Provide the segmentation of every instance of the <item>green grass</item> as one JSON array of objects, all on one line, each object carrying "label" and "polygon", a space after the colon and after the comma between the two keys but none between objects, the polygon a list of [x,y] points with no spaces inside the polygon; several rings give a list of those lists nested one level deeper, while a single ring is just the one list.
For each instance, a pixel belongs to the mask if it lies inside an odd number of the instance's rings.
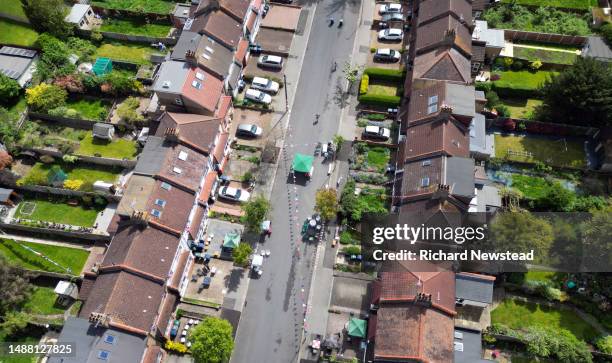
[{"label": "green grass", "polygon": [[572,65],[578,56],[576,53],[565,51],[560,51],[548,49],[541,49],[513,46],[513,57],[529,61],[541,60],[544,63],[567,65]]},{"label": "green grass", "polygon": [[[99,180],[111,183],[114,183],[117,179],[120,173],[119,169],[103,169],[99,167],[91,167],[72,164],[60,163],[62,164],[56,164],[61,166],[63,171],[67,173],[68,179],[75,180],[82,180],[84,183],[80,189],[82,191],[93,191],[93,183]],[[38,161],[24,178],[20,179],[20,183],[23,183],[27,185],[46,185],[47,181],[47,176],[51,168],[55,164],[44,164]]]},{"label": "green grass", "polygon": [[505,98],[501,99],[502,104],[506,106],[510,112],[510,118],[528,119],[537,106],[543,105],[541,100],[531,98],[527,99]]},{"label": "green grass", "polygon": [[[0,330],[0,342],[17,342],[27,344],[37,344],[40,340],[41,336],[37,336],[23,335],[24,334],[29,334],[29,332],[24,331],[18,336],[6,336],[6,333]],[[3,363],[35,363],[38,361],[38,357],[30,356],[13,356],[9,357],[0,355],[0,361]]]},{"label": "green grass", "polygon": [[157,52],[154,49],[148,45],[114,42],[111,43],[103,43],[96,51],[93,58],[102,57],[107,57],[112,59],[119,60],[141,64],[151,64],[149,56]]},{"label": "green grass", "polygon": [[364,202],[372,209],[379,209],[387,207],[387,202],[386,190],[381,188],[364,188],[359,195],[358,199]]},{"label": "green grass", "polygon": [[26,215],[22,214],[22,210],[23,202],[20,203],[15,214],[15,218],[22,218],[31,220],[44,221],[66,224],[77,226],[91,227],[94,223],[98,213],[104,208],[87,208],[81,205],[73,206],[67,204],[59,201],[51,201],[43,199],[26,199],[23,201],[37,204],[32,215]]},{"label": "green grass", "polygon": [[0,19],[0,43],[12,44],[16,45],[27,46],[31,46],[35,43],[38,38],[38,33],[32,29],[25,25],[6,19]]},{"label": "green grass", "polygon": [[567,9],[571,9],[586,10],[591,7],[595,7],[599,4],[597,0],[502,0],[502,3],[510,3],[514,1],[520,5],[541,6],[562,8]]},{"label": "green grass", "polygon": [[55,302],[57,298],[53,288],[35,286],[31,295],[27,301],[23,304],[22,310],[28,313],[38,315],[55,315],[64,313],[65,309],[60,307],[56,306]]},{"label": "green grass", "polygon": [[538,199],[546,196],[550,188],[550,183],[545,179],[541,177],[535,177],[527,175],[515,174],[512,177],[512,187],[521,191],[526,198],[533,199]]},{"label": "green grass", "polygon": [[0,0],[0,12],[15,16],[20,18],[27,19],[26,15],[19,0]]},{"label": "green grass", "polygon": [[525,281],[531,281],[548,282],[555,286],[559,286],[563,278],[563,274],[558,272],[546,271],[528,271],[525,276]]},{"label": "green grass", "polygon": [[78,97],[74,98],[69,98],[66,103],[66,107],[76,110],[79,114],[81,118],[88,120],[99,121],[103,121],[105,120],[112,105],[107,101],[100,99],[93,99],[87,98]]},{"label": "green grass", "polygon": [[368,87],[368,91],[367,94],[372,95],[394,96],[398,95],[397,94],[398,89],[396,85],[391,84],[377,83],[373,83],[375,84],[370,83]]},{"label": "green grass", "polygon": [[549,77],[558,73],[553,71],[541,71],[533,72],[524,70],[526,71],[508,71],[494,72],[500,75],[500,79],[492,82],[498,87],[506,87],[513,88],[518,87],[523,89],[538,90]]},{"label": "green grass", "polygon": [[[496,157],[519,162],[534,163],[538,161],[551,165],[559,167],[567,167],[584,168],[586,165],[586,157],[582,143],[575,141],[559,139],[560,140],[554,140],[524,136],[503,135],[495,134],[495,149]],[[508,150],[519,152],[529,152],[532,156],[514,155],[508,155]],[[567,146],[567,151],[564,147]]]},{"label": "green grass", "polygon": [[157,0],[93,0],[90,4],[109,9],[113,9],[135,11],[145,12],[149,13],[168,14],[174,7],[175,3],[171,1]]},{"label": "green grass", "polygon": [[[36,243],[28,242],[19,242],[46,256],[62,266],[71,270],[71,274],[76,275],[80,274],[88,258],[89,252],[85,250],[74,248]],[[4,239],[0,239],[0,253],[4,255],[8,261],[24,269],[37,270],[66,273],[65,270],[36,255],[24,248],[18,245],[16,241]]]},{"label": "green grass", "polygon": [[367,162],[369,166],[374,167],[378,169],[385,169],[390,159],[390,152],[388,148],[382,147],[370,147],[367,153]]},{"label": "green grass", "polygon": [[572,51],[574,52],[581,49],[581,48],[573,45],[555,44],[535,42],[536,41],[516,40],[518,41],[513,41],[515,45],[521,45],[532,46],[536,47],[550,50],[555,51]]},{"label": "green grass", "polygon": [[501,301],[500,305],[491,312],[491,320],[492,324],[502,324],[514,329],[523,329],[532,326],[538,326],[556,329],[565,329],[571,332],[579,339],[589,341],[598,335],[596,330],[571,310],[557,309],[534,303],[518,301],[511,299]]},{"label": "green grass", "polygon": [[128,19],[110,19],[104,20],[104,22],[100,28],[100,31],[127,34],[140,35],[152,37],[157,37],[161,38],[166,37],[171,27],[169,24],[151,23],[147,22],[142,18],[130,18]]},{"label": "green grass", "polygon": [[97,154],[103,157],[122,159],[134,159],[137,154],[136,142],[130,140],[120,139],[114,139],[109,141],[94,138],[90,132],[82,141],[81,139],[79,147],[77,150],[77,154],[83,155],[94,156]]},{"label": "green grass", "polygon": [[208,301],[191,298],[187,298],[185,297],[181,299],[183,300],[181,301],[191,304],[201,306],[214,308],[216,309],[220,307],[221,305],[217,303]]}]

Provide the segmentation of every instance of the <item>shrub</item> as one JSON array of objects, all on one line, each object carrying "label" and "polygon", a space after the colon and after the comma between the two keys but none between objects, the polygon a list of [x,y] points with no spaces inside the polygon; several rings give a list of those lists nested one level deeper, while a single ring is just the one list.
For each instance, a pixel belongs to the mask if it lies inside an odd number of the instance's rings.
[{"label": "shrub", "polygon": [[68,179],[64,181],[63,186],[64,188],[72,190],[79,190],[82,186],[84,182],[81,180],[73,179],[75,180]]},{"label": "shrub", "polygon": [[361,118],[357,120],[357,126],[360,127],[366,127],[369,123],[370,122],[366,119]]},{"label": "shrub", "polygon": [[368,92],[369,82],[369,76],[366,74],[364,74],[361,80],[359,94],[361,95],[365,94]]},{"label": "shrub", "polygon": [[608,354],[612,354],[612,335],[608,335],[600,338],[596,341],[596,345],[597,349],[604,353]]},{"label": "shrub", "polygon": [[370,53],[375,53],[376,52],[376,48],[375,47],[371,47],[370,49]]},{"label": "shrub", "polygon": [[187,347],[183,344],[178,342],[170,341],[172,340],[167,340],[164,346],[165,349],[169,351],[175,352],[181,354],[183,354],[187,352]]},{"label": "shrub", "polygon": [[54,162],[55,160],[53,156],[49,155],[43,155],[40,157],[40,161],[45,164],[50,164]]},{"label": "shrub", "polygon": [[121,120],[127,123],[132,125],[137,124],[144,122],[144,116],[137,111],[139,106],[140,102],[138,98],[133,97],[129,97],[124,101],[117,107],[117,114]]},{"label": "shrub", "polygon": [[514,62],[513,58],[504,57],[506,58],[502,58],[503,66],[506,68],[508,68],[512,66]]},{"label": "shrub", "polygon": [[361,248],[358,246],[354,245],[350,245],[342,248],[342,252],[346,254],[347,255],[357,255],[361,253]]},{"label": "shrub", "polygon": [[388,117],[384,114],[378,114],[372,113],[374,114],[369,114],[365,115],[365,118],[369,119],[367,120],[378,121],[383,121]]},{"label": "shrub", "polygon": [[498,105],[500,103],[500,99],[496,92],[492,91],[489,91],[485,93],[485,96],[487,100],[486,106],[491,109]]},{"label": "shrub", "polygon": [[517,130],[521,132],[522,132],[526,130],[526,127],[525,122],[521,121],[520,120],[517,124]]},{"label": "shrub", "polygon": [[401,98],[398,96],[376,95],[372,95],[367,94],[358,96],[358,101],[363,104],[367,104],[375,106],[386,107],[397,107],[400,103]]},{"label": "shrub", "polygon": [[536,60],[534,61],[533,61],[529,64],[529,68],[534,71],[536,71],[541,68],[543,64],[542,63],[540,60]]},{"label": "shrub", "polygon": [[492,86],[491,82],[476,82],[475,87],[476,90],[482,91],[486,93],[487,92],[491,91]]},{"label": "shrub", "polygon": [[347,231],[343,231],[340,235],[340,243],[344,245],[350,244],[354,244],[356,242],[352,237],[351,233]]},{"label": "shrub", "polygon": [[59,106],[61,107],[57,107],[48,111],[48,115],[56,117],[63,117],[67,114],[68,110],[69,109],[65,106]]},{"label": "shrub", "polygon": [[18,96],[21,88],[18,82],[12,79],[1,73],[0,74],[0,99],[4,100],[8,100],[14,98]]},{"label": "shrub", "polygon": [[[492,89],[501,97],[516,98],[530,98],[537,97],[540,92],[536,89],[529,86],[522,86],[514,84],[506,84],[500,85],[497,83],[493,83]],[[499,80],[500,76],[496,74],[491,76],[491,80]],[[497,75],[496,79],[492,78]]]},{"label": "shrub", "polygon": [[249,183],[254,179],[253,175],[251,171],[248,171],[244,173],[241,178],[241,181],[245,183]]},{"label": "shrub", "polygon": [[524,66],[524,62],[522,60],[518,60],[518,59],[514,61],[513,62],[511,66],[512,70],[517,71],[522,70]]},{"label": "shrub", "polygon": [[241,243],[233,250],[232,255],[234,261],[237,265],[245,267],[248,263],[248,259],[251,254],[253,251],[251,246],[247,243]]},{"label": "shrub", "polygon": [[496,106],[495,107],[499,117],[510,117],[510,111],[507,106],[500,104]]},{"label": "shrub", "polygon": [[397,81],[401,82],[405,76],[405,72],[401,70],[390,69],[380,68],[366,68],[363,73],[373,79],[385,80],[392,81]]},{"label": "shrub", "polygon": [[42,83],[26,90],[26,102],[33,110],[41,112],[46,112],[49,110],[65,105],[67,94],[65,90],[57,86],[44,83]]},{"label": "shrub", "polygon": [[67,155],[69,154],[62,156],[62,160],[67,163],[73,163],[77,161],[78,159],[78,157],[74,155]]}]

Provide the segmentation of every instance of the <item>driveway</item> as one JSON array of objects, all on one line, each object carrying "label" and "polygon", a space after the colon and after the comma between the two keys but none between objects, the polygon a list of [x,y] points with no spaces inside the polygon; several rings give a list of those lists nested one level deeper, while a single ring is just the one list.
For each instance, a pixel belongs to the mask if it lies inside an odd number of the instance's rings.
[{"label": "driveway", "polygon": [[283,58],[283,69],[278,70],[269,68],[263,68],[259,67],[257,63],[259,56],[251,56],[248,61],[247,65],[244,72],[245,75],[257,76],[261,77],[281,79],[283,78],[283,71],[286,65],[286,58]]},{"label": "driveway", "polygon": [[267,28],[261,28],[257,36],[256,43],[261,45],[264,53],[275,54],[283,56],[288,56],[294,33],[289,31]]},{"label": "driveway", "polygon": [[280,29],[294,32],[297,27],[301,11],[301,9],[296,7],[277,4],[270,4],[270,8],[265,18],[263,19],[261,27],[264,28]]},{"label": "driveway", "polygon": [[[264,148],[266,141],[266,136],[269,135],[272,125],[273,113],[263,112],[247,109],[241,109],[237,108],[234,110],[233,121],[230,127],[230,135],[235,136],[235,142],[240,145],[244,145],[261,149]],[[236,136],[236,130],[239,124],[254,124],[263,129],[263,133],[260,137],[254,138],[247,138],[240,136]]]}]

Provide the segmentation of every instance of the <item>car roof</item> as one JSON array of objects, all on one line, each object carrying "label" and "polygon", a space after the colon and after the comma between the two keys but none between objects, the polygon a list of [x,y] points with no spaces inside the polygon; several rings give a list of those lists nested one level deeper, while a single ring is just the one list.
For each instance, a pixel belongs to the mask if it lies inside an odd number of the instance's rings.
[{"label": "car roof", "polygon": [[250,131],[254,125],[252,124],[239,124],[238,127],[238,129],[244,130],[248,130]]},{"label": "car roof", "polygon": [[255,89],[249,88],[246,92],[247,94],[258,95],[262,93],[261,91]]},{"label": "car roof", "polygon": [[390,48],[380,48],[382,49],[378,49],[377,52],[379,54],[391,54],[392,52]]},{"label": "car roof", "polygon": [[389,34],[401,34],[402,30],[398,28],[389,28],[388,31]]},{"label": "car roof", "polygon": [[238,189],[233,187],[228,187],[230,186],[226,187],[225,188],[225,194],[235,195],[237,193]]},{"label": "car roof", "polygon": [[254,77],[252,81],[254,83],[258,83],[267,84],[269,80],[269,79],[261,77]]},{"label": "car roof", "polygon": [[265,58],[269,61],[280,63],[282,60],[283,59],[279,56],[271,55],[262,55],[262,57],[267,57]]},{"label": "car roof", "polygon": [[380,128],[381,127],[377,126],[369,125],[371,126],[366,126],[365,129],[366,132],[371,132],[378,133]]}]

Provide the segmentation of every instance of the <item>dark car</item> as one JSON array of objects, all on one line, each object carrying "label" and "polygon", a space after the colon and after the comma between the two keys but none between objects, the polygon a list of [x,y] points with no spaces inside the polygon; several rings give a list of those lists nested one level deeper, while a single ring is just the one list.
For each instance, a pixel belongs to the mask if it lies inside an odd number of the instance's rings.
[{"label": "dark car", "polygon": [[401,57],[401,53],[398,51],[391,49],[387,48],[383,48],[381,49],[377,49],[374,55],[374,59],[375,61],[384,62],[395,62],[399,61]]},{"label": "dark car", "polygon": [[263,131],[262,128],[252,124],[239,124],[236,131],[236,136],[251,138],[257,137],[261,135]]},{"label": "dark car", "polygon": [[180,321],[178,320],[174,320],[174,322],[170,332],[170,337],[173,338],[177,336],[180,325]]},{"label": "dark car", "polygon": [[293,2],[293,0],[270,0],[271,2],[287,4],[292,4]]},{"label": "dark car", "polygon": [[381,20],[381,21],[385,22],[396,21],[404,21],[404,16],[400,13],[389,13],[382,15]]}]

